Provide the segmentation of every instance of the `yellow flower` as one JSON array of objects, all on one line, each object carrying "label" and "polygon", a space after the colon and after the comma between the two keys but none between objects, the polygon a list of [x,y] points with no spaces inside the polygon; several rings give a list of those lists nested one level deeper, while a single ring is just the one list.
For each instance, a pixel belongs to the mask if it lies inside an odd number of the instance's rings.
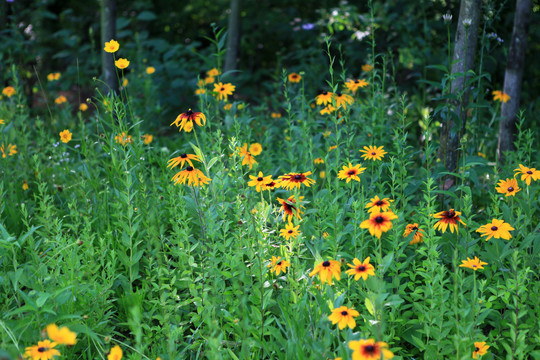
[{"label": "yellow flower", "polygon": [[88,109],[88,105],[85,103],[81,103],[79,107],[80,111],[86,111]]},{"label": "yellow flower", "polygon": [[192,160],[201,162],[201,161],[197,155],[184,153],[179,156],[169,160],[168,163],[167,168],[171,167],[172,168],[176,167],[176,166],[180,165],[181,169],[186,161],[189,165],[193,166]]},{"label": "yellow flower", "polygon": [[314,164],[324,164],[324,158],[323,160],[320,156],[319,158],[314,159]]},{"label": "yellow flower", "polygon": [[330,146],[328,151],[330,152],[331,151],[337,148],[337,145],[332,145],[334,146]]},{"label": "yellow flower", "polygon": [[536,170],[535,168],[528,168],[524,166],[520,163],[518,168],[514,170],[516,173],[514,177],[518,175],[518,173],[521,173],[521,181],[525,181],[527,185],[530,185],[531,181],[531,179],[535,181],[539,180],[540,178],[540,170]]},{"label": "yellow flower", "polygon": [[471,258],[467,257],[467,260],[462,260],[462,264],[458,266],[461,267],[466,267],[474,270],[475,271],[479,269],[484,269],[482,265],[488,265],[488,263],[484,262],[482,262],[479,258],[475,256],[474,259],[469,259]]},{"label": "yellow flower", "polygon": [[293,72],[288,75],[288,81],[292,83],[299,83],[301,81],[302,77],[297,73]]},{"label": "yellow flower", "polygon": [[492,92],[494,101],[499,101],[505,103],[510,99],[510,96],[507,94],[499,90],[497,90]]},{"label": "yellow flower", "polygon": [[340,262],[335,260],[326,260],[316,265],[313,271],[308,276],[315,276],[318,272],[322,285],[326,282],[331,285],[332,278],[335,277],[339,282],[340,278],[341,270],[340,266]]},{"label": "yellow flower", "polygon": [[105,42],[105,45],[104,50],[109,53],[113,53],[117,51],[119,48],[119,43],[113,39],[108,42]]},{"label": "yellow flower", "polygon": [[360,228],[367,228],[372,236],[375,236],[380,239],[383,232],[389,231],[393,226],[391,221],[399,217],[389,210],[386,212],[375,211],[370,214],[369,219],[365,220],[360,224]]},{"label": "yellow flower", "polygon": [[0,147],[0,152],[2,153],[2,157],[5,158],[8,156],[6,155],[12,156],[18,153],[16,145],[8,144],[6,148],[3,142],[2,145]]},{"label": "yellow flower", "polygon": [[286,239],[286,240],[290,240],[291,237],[295,238],[300,234],[299,229],[300,225],[295,226],[291,223],[289,222],[285,227],[284,229],[280,229],[280,236]]},{"label": "yellow flower", "polygon": [[281,113],[277,112],[272,112],[271,115],[272,118],[280,118],[282,117]]},{"label": "yellow flower", "polygon": [[366,204],[365,208],[371,213],[372,212],[379,211],[383,212],[389,210],[392,200],[388,198],[380,199],[377,194],[374,198],[370,199],[370,202]]},{"label": "yellow flower", "polygon": [[174,185],[181,184],[185,184],[187,180],[187,185],[200,186],[208,184],[212,180],[205,176],[200,170],[195,168],[189,165],[187,168],[181,171],[174,175],[171,181],[174,181]]},{"label": "yellow flower", "polygon": [[372,146],[364,146],[364,150],[358,150],[364,154],[360,156],[366,160],[381,160],[387,152],[383,150],[383,146],[378,147]]},{"label": "yellow flower", "polygon": [[281,205],[280,212],[283,211],[283,222],[287,218],[290,223],[294,215],[298,220],[301,220],[301,215],[303,212],[299,209],[304,208],[301,203],[304,198],[303,196],[299,196],[300,203],[300,208],[298,208],[296,206],[296,200],[294,194],[286,200],[279,198],[275,198]]},{"label": "yellow flower", "polygon": [[29,188],[28,184],[26,180],[23,181],[22,189],[25,191],[29,189]]},{"label": "yellow flower", "polygon": [[63,345],[75,345],[77,342],[76,333],[71,331],[68,327],[59,327],[55,324],[50,324],[45,328],[49,338],[58,344]]},{"label": "yellow flower", "polygon": [[58,73],[51,73],[47,75],[48,82],[49,81],[59,80],[60,76],[61,78],[61,73],[57,72]]},{"label": "yellow flower", "polygon": [[123,352],[121,348],[117,345],[113,347],[107,355],[107,360],[121,360],[123,355]]},{"label": "yellow flower", "polygon": [[153,74],[155,72],[155,68],[151,66],[150,66],[146,68],[146,73],[149,74]]},{"label": "yellow flower", "polygon": [[367,280],[368,276],[374,276],[375,274],[373,265],[370,264],[370,257],[368,257],[362,262],[356,258],[353,259],[353,264],[347,264],[351,269],[345,271],[349,275],[355,275],[354,280],[357,281],[362,277],[363,280]]},{"label": "yellow flower", "polygon": [[474,343],[475,349],[472,355],[473,359],[477,359],[479,357],[477,356],[481,356],[485,355],[490,347],[489,345],[486,345],[486,342],[476,342]]},{"label": "yellow flower", "polygon": [[55,349],[56,343],[49,340],[42,341],[38,341],[38,344],[30,347],[26,347],[24,357],[26,358],[30,358],[33,360],[46,360],[53,359],[55,355],[56,357],[61,355],[59,351]]},{"label": "yellow flower", "polygon": [[146,134],[142,136],[144,144],[147,145],[149,145],[153,140],[153,136],[154,135]]},{"label": "yellow flower", "polygon": [[515,196],[515,194],[521,190],[519,187],[515,178],[509,179],[508,178],[505,180],[499,180],[498,184],[498,187],[496,187],[497,192],[502,193],[500,194],[505,194],[506,197],[511,196]]},{"label": "yellow flower", "polygon": [[128,67],[130,63],[131,62],[124,58],[119,58],[119,59],[115,61],[115,63],[116,67],[120,69],[124,69]]},{"label": "yellow flower", "polygon": [[320,110],[320,113],[321,115],[330,114],[336,110],[336,109],[333,105],[329,104],[324,108]]},{"label": "yellow flower", "polygon": [[362,71],[367,72],[371,71],[373,68],[373,66],[369,64],[364,64],[366,65],[362,65]]},{"label": "yellow flower", "polygon": [[370,84],[365,80],[363,79],[359,80],[357,79],[355,80],[348,80],[345,84],[347,89],[352,92],[354,93],[355,92],[360,88],[365,87]]},{"label": "yellow flower", "polygon": [[211,84],[215,82],[215,78],[210,76],[209,76],[204,79],[204,83],[205,85],[207,84]]},{"label": "yellow flower", "polygon": [[333,96],[333,94],[334,93],[325,91],[320,94],[316,96],[316,104],[319,105],[324,105],[331,104],[331,100]]},{"label": "yellow flower", "polygon": [[274,272],[275,272],[276,276],[279,276],[280,272],[286,273],[286,268],[291,266],[290,262],[286,261],[274,256],[272,256],[271,263],[266,267],[270,267],[273,268],[269,271]]},{"label": "yellow flower", "polygon": [[11,86],[6,86],[8,87],[3,88],[2,93],[4,95],[8,97],[8,98],[16,94],[16,92],[15,88]]},{"label": "yellow flower", "polygon": [[354,98],[351,96],[347,94],[337,92],[335,95],[334,100],[335,98],[336,107],[343,107],[343,109],[347,109],[347,105],[352,105],[350,104],[354,103]]},{"label": "yellow flower", "polygon": [[67,129],[59,133],[62,142],[64,143],[68,143],[72,138],[72,133]]},{"label": "yellow flower", "polygon": [[67,98],[63,95],[58,96],[55,100],[56,105],[57,104],[61,104],[67,102]]},{"label": "yellow flower", "polygon": [[257,143],[252,143],[249,148],[249,152],[253,155],[256,156],[262,153],[262,148],[261,144]]},{"label": "yellow flower", "polygon": [[226,104],[225,104],[223,108],[225,108],[223,109],[227,111],[230,110],[232,108],[232,104],[230,103]]},{"label": "yellow flower", "polygon": [[300,188],[302,183],[308,187],[309,187],[316,182],[306,176],[311,175],[311,171],[309,171],[305,173],[290,173],[280,176],[278,182],[280,187],[289,190],[297,188]]},{"label": "yellow flower", "polygon": [[212,68],[211,70],[207,71],[207,76],[212,77],[214,77],[220,75],[220,71],[216,68]]},{"label": "yellow flower", "polygon": [[331,134],[331,131],[327,130],[328,131],[323,132],[323,136],[324,138],[328,138]]},{"label": "yellow flower", "polygon": [[115,142],[125,146],[126,145],[133,142],[131,135],[128,135],[124,132],[122,132],[122,133],[116,136],[115,137]]},{"label": "yellow flower", "polygon": [[360,182],[360,178],[357,176],[363,173],[366,168],[361,168],[359,164],[353,166],[350,162],[348,166],[344,165],[343,164],[343,169],[338,172],[338,178],[342,180],[346,180],[346,183],[348,183],[352,180],[354,180]]},{"label": "yellow flower", "polygon": [[493,219],[492,222],[481,226],[475,231],[483,234],[480,236],[487,236],[485,240],[487,241],[493,237],[497,239],[500,238],[508,240],[512,237],[509,231],[516,230],[508,224],[504,222],[504,220]]},{"label": "yellow flower", "polygon": [[201,95],[206,93],[206,90],[201,88],[198,88],[197,90],[196,88],[195,95]]},{"label": "yellow flower", "polygon": [[175,125],[179,127],[179,131],[191,132],[193,128],[193,121],[199,126],[204,126],[206,122],[206,116],[201,112],[193,112],[190,108],[188,111],[177,116],[176,120],[169,126]]},{"label": "yellow flower", "polygon": [[465,226],[467,225],[460,219],[461,212],[455,211],[454,209],[450,209],[450,210],[437,213],[432,216],[435,218],[440,219],[436,224],[435,222],[434,228],[440,230],[443,234],[449,225],[452,234],[455,228],[458,233],[458,228],[457,221],[461,222]]},{"label": "yellow flower", "polygon": [[266,184],[271,183],[272,181],[272,176],[270,175],[265,177],[261,171],[259,171],[258,176],[254,176],[250,175],[249,176],[252,180],[248,182],[248,186],[252,187],[256,187],[256,191],[259,192],[262,190],[266,190]]},{"label": "yellow flower", "polygon": [[349,347],[353,352],[352,356],[352,360],[383,360],[392,359],[395,355],[390,351],[388,349],[388,344],[384,342],[376,342],[372,339],[366,339],[368,340],[352,341],[349,342]]},{"label": "yellow flower", "polygon": [[239,147],[236,149],[242,159],[242,165],[249,165],[249,169],[251,170],[254,164],[257,164],[257,161],[256,161],[254,156],[248,151],[247,143],[244,143],[244,144],[241,148]]},{"label": "yellow flower", "polygon": [[218,100],[223,100],[227,101],[227,96],[232,95],[235,90],[235,86],[230,83],[224,84],[220,82],[214,84],[214,90],[213,90]]},{"label": "yellow flower", "polygon": [[325,171],[320,171],[319,176],[321,179],[324,179],[326,174]]},{"label": "yellow flower", "polygon": [[124,77],[122,82],[122,86],[125,87],[127,87],[129,82],[127,78]]},{"label": "yellow flower", "polygon": [[4,119],[0,119],[0,124],[5,124],[5,120]]},{"label": "yellow flower", "polygon": [[333,309],[331,315],[327,318],[334,324],[338,323],[338,328],[341,330],[347,326],[353,330],[356,325],[354,318],[359,316],[359,312],[351,308],[347,308],[346,306],[341,306],[341,307]]},{"label": "yellow flower", "polygon": [[414,232],[413,238],[409,243],[409,245],[415,244],[420,242],[424,242],[424,232],[421,228],[420,230],[418,223],[413,223],[415,224],[410,224],[406,225],[406,228],[403,234],[403,238],[408,236],[412,233]]}]

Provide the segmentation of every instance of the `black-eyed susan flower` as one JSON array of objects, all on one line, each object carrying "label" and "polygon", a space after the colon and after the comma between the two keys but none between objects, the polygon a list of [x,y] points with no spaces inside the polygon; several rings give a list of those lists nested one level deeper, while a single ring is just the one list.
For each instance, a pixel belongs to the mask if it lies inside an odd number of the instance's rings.
[{"label": "black-eyed susan flower", "polygon": [[74,345],[78,342],[76,338],[77,334],[69,329],[69,328],[64,326],[59,328],[56,324],[50,324],[46,327],[46,331],[49,338],[56,343],[62,345]]},{"label": "black-eyed susan flower", "polygon": [[525,181],[527,185],[530,185],[531,181],[531,179],[535,181],[539,180],[540,178],[540,170],[536,170],[535,168],[530,168],[526,167],[521,164],[519,164],[519,168],[515,169],[514,171],[516,172],[515,176],[521,174],[521,181]]},{"label": "black-eyed susan flower", "polygon": [[191,160],[200,162],[201,161],[197,155],[184,153],[179,156],[169,160],[168,163],[167,168],[171,167],[172,168],[176,167],[176,166],[180,165],[181,169],[183,167],[185,162],[187,162],[190,166],[194,166]]},{"label": "black-eyed susan flower", "polygon": [[299,83],[301,81],[302,77],[297,73],[293,72],[288,75],[288,81],[292,83]]},{"label": "black-eyed susan flower", "polygon": [[56,98],[55,99],[55,103],[59,105],[67,102],[67,98],[63,95],[61,95]]},{"label": "black-eyed susan flower", "polygon": [[124,132],[122,132],[122,133],[116,136],[115,137],[115,142],[125,146],[126,145],[132,143],[133,141],[132,137]]},{"label": "black-eyed susan flower", "polygon": [[515,178],[509,179],[504,180],[499,180],[498,184],[498,187],[496,187],[497,192],[502,193],[500,194],[505,194],[506,197],[511,196],[515,196],[515,194],[521,190],[518,185],[517,181]]},{"label": "black-eyed susan flower", "polygon": [[313,276],[319,273],[320,280],[323,285],[326,281],[330,285],[334,276],[339,282],[341,273],[341,265],[339,261],[333,260],[326,260],[315,266],[314,271],[310,272],[309,276]]},{"label": "black-eyed susan flower", "polygon": [[314,160],[314,164],[324,164],[324,159],[320,157],[319,157],[315,159]]},{"label": "black-eyed susan flower", "polygon": [[261,144],[257,143],[252,143],[249,148],[249,152],[253,155],[256,156],[262,153],[262,148]]},{"label": "black-eyed susan flower", "polygon": [[28,184],[26,180],[23,181],[22,189],[25,191],[29,189],[29,188]]},{"label": "black-eyed susan flower", "polygon": [[273,190],[277,187],[278,187],[276,182],[272,180],[273,181],[269,181],[271,182],[265,184],[264,186],[264,190],[269,190],[269,191]]},{"label": "black-eyed susan flower", "polygon": [[2,157],[5,158],[8,156],[12,156],[18,153],[17,148],[17,146],[12,144],[8,144],[6,147],[4,143],[2,143],[2,144],[0,147],[0,152],[2,153]]},{"label": "black-eyed susan flower", "polygon": [[290,240],[290,237],[295,238],[300,234],[299,229],[300,225],[294,226],[293,224],[289,222],[285,227],[284,229],[280,229],[280,236],[286,239],[286,240]]},{"label": "black-eyed susan flower", "polygon": [[[300,220],[301,220],[301,214],[303,213],[300,208],[305,208],[300,204],[298,207],[294,194],[285,200],[278,197],[276,200],[281,204],[280,213],[281,211],[283,215],[283,221],[291,222],[293,216]],[[299,199],[300,203],[301,203],[304,197],[300,195]]]},{"label": "black-eyed susan flower", "polygon": [[365,64],[361,66],[362,70],[362,71],[367,72],[371,71],[373,68],[373,66],[369,64]]},{"label": "black-eyed susan flower", "polygon": [[123,352],[121,348],[117,345],[111,349],[107,355],[107,360],[121,360],[123,356]]},{"label": "black-eyed susan flower", "polygon": [[153,135],[147,134],[145,134],[141,136],[142,139],[145,145],[149,145],[153,140]]},{"label": "black-eyed susan flower", "polygon": [[309,187],[316,182],[312,179],[308,178],[307,176],[311,175],[311,171],[303,173],[290,173],[280,176],[279,177],[278,182],[280,187],[289,190],[296,188],[300,188],[302,184]]},{"label": "black-eyed susan flower", "polygon": [[276,276],[279,276],[280,272],[286,273],[287,267],[290,267],[291,263],[286,260],[284,260],[278,257],[272,256],[272,258],[270,261],[271,263],[266,267],[271,267],[270,272],[275,272]]},{"label": "black-eyed susan flower", "polygon": [[206,116],[201,112],[195,112],[190,109],[188,111],[177,116],[175,120],[170,126],[174,125],[179,127],[179,131],[191,132],[193,128],[194,123],[201,127],[205,125],[206,121]]},{"label": "black-eyed susan flower", "polygon": [[333,113],[336,109],[337,108],[330,104],[327,105],[327,106],[320,110],[320,114],[323,115],[327,115],[325,114],[331,115],[329,114]]},{"label": "black-eyed susan flower", "polygon": [[380,239],[383,232],[386,232],[393,228],[392,220],[396,219],[399,217],[389,210],[385,212],[376,211],[371,213],[369,219],[365,220],[360,224],[360,228],[368,229],[371,235],[376,237]]},{"label": "black-eyed susan flower", "polygon": [[212,68],[211,70],[207,71],[207,73],[206,73],[208,77],[215,77],[219,75],[220,75],[220,71],[216,68]]},{"label": "black-eyed susan flower", "polygon": [[485,225],[480,226],[476,231],[482,234],[481,236],[487,236],[485,240],[487,241],[493,237],[497,239],[500,238],[507,240],[510,240],[512,237],[509,231],[516,230],[509,224],[504,222],[504,220],[492,219],[492,222]]},{"label": "black-eyed susan flower", "polygon": [[488,263],[481,261],[479,258],[475,256],[472,260],[468,257],[467,256],[467,260],[462,260],[462,264],[458,266],[460,267],[464,267],[469,268],[475,271],[479,269],[484,269],[482,265],[488,265]]},{"label": "black-eyed susan flower", "polygon": [[380,212],[388,211],[393,200],[386,198],[381,199],[376,195],[375,197],[370,200],[371,201],[367,203],[365,207],[370,213],[379,211]]},{"label": "black-eyed susan flower", "polygon": [[105,45],[104,50],[109,53],[113,53],[117,51],[119,48],[119,43],[113,39],[108,42],[105,42]]},{"label": "black-eyed susan flower", "polygon": [[15,88],[11,86],[8,86],[3,88],[2,93],[3,95],[8,97],[8,98],[16,94],[16,92]]},{"label": "black-eyed susan flower", "polygon": [[88,105],[85,103],[81,103],[79,107],[79,110],[84,112],[85,111],[88,109]]},{"label": "black-eyed susan flower", "polygon": [[487,350],[491,347],[488,345],[486,345],[486,342],[475,342],[474,345],[475,348],[472,355],[473,359],[478,359],[478,357],[487,354]]},{"label": "black-eyed susan flower", "polygon": [[320,94],[316,96],[316,104],[319,105],[324,105],[331,104],[333,94],[334,93],[325,91]]},{"label": "black-eyed susan flower", "polygon": [[120,69],[124,69],[128,67],[130,63],[130,61],[124,58],[119,58],[119,59],[115,61],[115,63],[116,67]]},{"label": "black-eyed susan flower", "polygon": [[378,147],[374,146],[364,146],[363,150],[358,150],[364,154],[360,156],[366,160],[382,160],[382,159],[387,152],[385,151],[383,146]]},{"label": "black-eyed susan flower", "polygon": [[492,92],[494,101],[499,101],[505,103],[510,99],[510,96],[502,91],[498,90],[496,90]]},{"label": "black-eyed susan flower", "polygon": [[455,229],[458,233],[458,228],[457,221],[461,222],[465,226],[467,225],[460,219],[461,212],[455,211],[454,209],[450,209],[450,210],[437,213],[433,215],[433,218],[440,219],[436,224],[435,222],[434,228],[440,230],[443,234],[445,231],[449,225],[451,233],[453,233]]},{"label": "black-eyed susan flower", "polygon": [[338,178],[342,180],[346,180],[346,183],[348,183],[352,180],[354,180],[360,182],[360,179],[358,175],[362,174],[366,168],[361,167],[361,165],[359,164],[353,166],[349,161],[349,166],[343,165],[343,169],[338,172]]},{"label": "black-eyed susan flower", "polygon": [[266,190],[265,185],[271,182],[272,182],[272,176],[270,175],[265,177],[261,171],[259,171],[258,176],[255,176],[249,175],[251,181],[248,182],[248,186],[253,187],[255,187],[257,192],[259,192],[262,190]]},{"label": "black-eyed susan flower", "polygon": [[366,87],[369,83],[363,79],[358,80],[360,79],[352,80],[353,79],[346,81],[345,85],[348,90],[354,93],[355,92],[360,88]]},{"label": "black-eyed susan flower", "polygon": [[146,68],[146,73],[149,74],[149,75],[154,73],[155,72],[155,68],[156,67],[150,66]]},{"label": "black-eyed susan flower", "polygon": [[272,118],[280,118],[282,117],[281,113],[277,112],[272,112],[271,115]]},{"label": "black-eyed susan flower", "polygon": [[199,88],[195,90],[195,95],[202,95],[206,93],[206,90],[201,88]]},{"label": "black-eyed susan flower", "polygon": [[329,152],[337,148],[337,145],[333,145],[329,147],[328,152]]},{"label": "black-eyed susan flower", "polygon": [[248,151],[248,147],[246,142],[242,147],[237,147],[237,152],[238,150],[239,154],[242,159],[242,165],[249,165],[249,169],[251,170],[254,164],[257,164],[255,157]]},{"label": "black-eyed susan flower", "polygon": [[207,76],[204,80],[204,83],[205,85],[214,83],[215,82],[215,78],[211,76]]},{"label": "black-eyed susan flower", "polygon": [[349,347],[353,352],[352,356],[352,360],[383,360],[392,359],[395,355],[390,351],[388,349],[388,344],[384,342],[377,342],[373,339],[365,339],[367,340],[351,341],[349,343]]},{"label": "black-eyed susan flower", "polygon": [[334,97],[335,101],[335,106],[339,108],[340,106],[344,109],[346,109],[348,105],[352,105],[350,104],[354,103],[354,98],[348,94],[337,92]]},{"label": "black-eyed susan flower", "polygon": [[57,344],[47,339],[43,341],[38,341],[37,345],[26,347],[24,357],[29,358],[33,360],[47,360],[52,359],[56,356],[61,356],[60,352],[55,348]]},{"label": "black-eyed susan flower", "polygon": [[0,119],[0,125],[1,125],[5,124],[5,120],[4,119]]},{"label": "black-eyed susan flower", "polygon": [[413,238],[409,243],[411,245],[422,242],[424,242],[424,232],[421,228],[420,230],[418,223],[415,223],[406,225],[403,235],[404,238],[408,236],[412,233],[414,233]]},{"label": "black-eyed susan flower", "polygon": [[218,100],[223,100],[227,101],[227,96],[232,95],[235,90],[235,86],[230,83],[222,84],[224,83],[220,82],[214,84],[214,93]]},{"label": "black-eyed susan flower", "polygon": [[59,80],[60,76],[61,78],[61,73],[57,72],[58,73],[51,73],[47,75],[48,82],[49,81],[54,81]]},{"label": "black-eyed susan flower", "polygon": [[72,133],[67,129],[59,133],[61,141],[64,143],[68,143],[72,138]]},{"label": "black-eyed susan flower", "polygon": [[352,269],[346,270],[346,274],[353,276],[354,274],[354,280],[357,281],[361,278],[364,280],[367,280],[368,276],[374,276],[375,274],[373,265],[370,264],[370,257],[368,257],[362,262],[356,258],[353,259],[353,264],[346,264]]},{"label": "black-eyed susan flower", "polygon": [[331,315],[327,318],[334,324],[338,324],[338,328],[341,330],[347,326],[351,329],[354,329],[356,325],[354,318],[359,316],[359,312],[353,309],[354,308],[349,308],[345,306],[341,306],[341,307],[333,309]]},{"label": "black-eyed susan flower", "polygon": [[171,181],[173,181],[174,185],[187,183],[188,186],[202,186],[207,184],[212,180],[203,174],[201,170],[197,169],[192,166],[188,166],[183,170],[174,175]]}]

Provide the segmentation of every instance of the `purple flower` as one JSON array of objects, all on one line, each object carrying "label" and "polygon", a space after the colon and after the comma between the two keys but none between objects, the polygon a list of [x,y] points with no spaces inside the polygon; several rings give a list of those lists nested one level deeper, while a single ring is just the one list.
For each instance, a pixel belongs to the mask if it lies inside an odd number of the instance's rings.
[{"label": "purple flower", "polygon": [[305,23],[307,24],[303,24],[302,27],[303,30],[310,30],[314,29],[314,24],[310,23]]}]

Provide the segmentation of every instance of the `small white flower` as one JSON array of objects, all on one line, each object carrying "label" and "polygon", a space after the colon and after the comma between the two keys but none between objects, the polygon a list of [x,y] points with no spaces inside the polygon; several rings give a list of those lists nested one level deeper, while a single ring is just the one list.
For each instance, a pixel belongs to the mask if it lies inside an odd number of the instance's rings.
[{"label": "small white flower", "polygon": [[463,21],[463,26],[466,28],[470,27],[472,23],[472,20],[469,18],[465,19]]},{"label": "small white flower", "polygon": [[452,15],[447,13],[448,14],[444,14],[442,17],[444,22],[447,23],[451,22],[452,18]]}]

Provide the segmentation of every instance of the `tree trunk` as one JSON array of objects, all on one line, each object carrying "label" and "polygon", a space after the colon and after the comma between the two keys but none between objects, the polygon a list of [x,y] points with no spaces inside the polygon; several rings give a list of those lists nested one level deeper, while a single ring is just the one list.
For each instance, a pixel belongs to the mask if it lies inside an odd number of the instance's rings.
[{"label": "tree trunk", "polygon": [[[116,38],[116,0],[101,0],[101,46],[104,47],[106,42]],[[113,54],[107,52],[102,49],[102,69],[103,79],[107,85],[106,92],[110,92],[117,93],[119,86],[115,68],[114,58]]]},{"label": "tree trunk", "polygon": [[229,17],[229,21],[227,41],[227,47],[225,63],[224,68],[224,72],[236,69],[239,52],[240,38],[241,23],[240,18],[240,0],[231,0],[231,12]]},{"label": "tree trunk", "polygon": [[[468,79],[464,76],[460,75],[453,80],[451,84],[451,92],[459,98],[451,103],[455,108],[454,112],[447,113],[447,120],[443,122],[440,137],[439,157],[445,165],[447,170],[451,172],[456,172],[458,161],[458,150],[460,147],[460,140],[465,131],[466,120],[470,94],[470,88],[465,86]],[[461,0],[459,16],[454,47],[453,62],[451,70],[453,77],[457,73],[464,74],[473,68],[477,44],[481,7],[481,0]],[[451,186],[451,182],[445,186],[445,188]]]},{"label": "tree trunk", "polygon": [[503,92],[510,96],[508,102],[502,103],[501,110],[501,117],[499,127],[499,135],[497,152],[498,158],[500,163],[504,163],[504,152],[514,150],[514,135],[516,127],[516,121],[519,110],[520,98],[527,40],[531,9],[531,0],[516,0],[516,10],[514,20],[512,39],[508,55],[504,81]]}]

